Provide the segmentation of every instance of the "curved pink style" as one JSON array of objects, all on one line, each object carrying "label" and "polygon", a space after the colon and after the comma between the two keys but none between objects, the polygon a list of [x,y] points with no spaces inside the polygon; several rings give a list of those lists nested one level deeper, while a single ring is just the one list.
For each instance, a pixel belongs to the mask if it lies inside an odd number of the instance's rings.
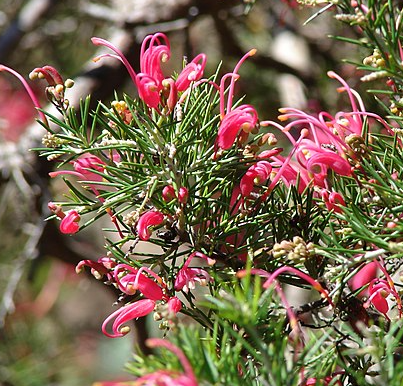
[{"label": "curved pink style", "polygon": [[[148,315],[153,311],[156,303],[154,300],[148,299],[141,299],[134,303],[125,305],[116,311],[106,318],[102,325],[102,332],[107,336],[111,338],[115,338],[124,336],[130,331],[130,327],[123,325],[131,320]],[[108,324],[114,319],[111,329],[112,329],[112,334],[107,331]]]},{"label": "curved pink style", "polygon": [[153,211],[146,212],[141,216],[138,222],[136,227],[138,235],[141,240],[146,241],[150,239],[151,235],[151,230],[148,228],[162,224],[164,220],[164,215],[160,212],[155,210],[151,210]]}]

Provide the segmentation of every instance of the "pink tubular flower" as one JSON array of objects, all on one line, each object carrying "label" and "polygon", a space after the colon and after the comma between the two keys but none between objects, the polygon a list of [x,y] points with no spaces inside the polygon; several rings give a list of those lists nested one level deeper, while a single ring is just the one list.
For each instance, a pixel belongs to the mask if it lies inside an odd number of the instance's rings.
[{"label": "pink tubular flower", "polygon": [[116,266],[116,262],[108,257],[100,257],[97,261],[89,260],[83,260],[78,263],[75,269],[77,274],[82,272],[86,266],[90,267],[91,273],[95,278],[99,280],[106,276],[107,276],[108,280],[112,279],[113,275],[111,270]]},{"label": "pink tubular flower", "polygon": [[229,149],[233,144],[237,136],[240,132],[242,130],[247,133],[253,130],[256,126],[258,120],[258,116],[256,111],[253,106],[247,105],[241,105],[225,115],[221,122],[218,132],[217,143],[218,147],[225,150]]},{"label": "pink tubular flower", "polygon": [[389,305],[387,299],[386,299],[392,292],[391,288],[386,280],[378,279],[373,279],[369,284],[368,290],[369,294],[369,298],[364,305],[364,307],[368,307],[371,302],[376,309],[384,315],[388,319],[387,313],[389,310]]},{"label": "pink tubular flower", "polygon": [[[155,300],[147,299],[142,299],[131,304],[127,304],[111,314],[102,324],[102,331],[107,337],[114,338],[121,337],[125,335],[130,332],[130,327],[123,325],[131,320],[145,316],[149,314],[153,311],[156,304]],[[112,333],[108,333],[107,329],[109,322],[114,319],[112,326]]]},{"label": "pink tubular flower", "polygon": [[255,184],[258,184],[265,181],[269,178],[272,168],[271,164],[267,161],[258,161],[257,163],[251,166],[243,177],[241,178],[240,185],[241,192],[243,196],[248,197],[251,193]]},{"label": "pink tubular flower", "polygon": [[[389,305],[386,298],[390,295],[392,295],[396,302],[400,319],[403,313],[402,310],[402,302],[399,294],[396,289],[393,281],[385,267],[384,261],[380,255],[379,257],[380,261],[376,260],[373,261],[384,275],[386,279],[373,278],[369,283],[368,292],[369,297],[363,306],[367,308],[372,303],[377,310],[383,314],[389,320],[387,313],[389,310]],[[358,278],[367,283],[375,272],[374,265],[366,269]],[[366,267],[368,267],[368,263]]]},{"label": "pink tubular flower", "polygon": [[134,385],[139,386],[190,386],[198,386],[197,380],[190,363],[182,351],[177,347],[168,341],[154,338],[155,339],[149,339],[145,342],[150,348],[159,347],[163,347],[169,350],[177,356],[183,368],[184,373],[180,373],[172,370],[159,370],[153,373],[145,375],[139,378]]},{"label": "pink tubular flower", "polygon": [[344,199],[340,193],[333,191],[329,194],[329,193],[326,189],[322,189],[320,193],[321,196],[326,206],[326,207],[329,211],[333,210],[336,213],[342,213],[343,210],[342,210],[341,206],[346,206],[346,204]]},{"label": "pink tubular flower", "polygon": [[102,174],[98,174],[104,172],[105,164],[100,158],[91,154],[84,154],[77,159],[73,163],[74,171],[68,170],[60,170],[49,173],[50,177],[54,178],[54,177],[65,174],[70,175],[74,175],[87,181],[96,182],[102,182],[103,178]]},{"label": "pink tubular flower", "polygon": [[343,158],[334,152],[324,150],[320,152],[317,152],[309,158],[306,165],[309,172],[316,174],[321,172],[321,166],[325,166],[330,168],[340,175],[347,176],[351,176],[351,166],[348,161]]},{"label": "pink tubular flower", "polygon": [[[355,292],[359,289],[364,287],[376,278],[378,269],[377,261],[373,261],[368,263],[362,268],[349,280],[348,284],[351,290]],[[368,296],[368,288],[361,290],[357,295],[361,297],[364,296]]]},{"label": "pink tubular flower", "polygon": [[146,36],[143,41],[141,46],[140,61],[140,72],[149,76],[155,80],[156,86],[160,89],[162,82],[164,79],[164,75],[161,68],[161,62],[165,62],[169,60],[170,56],[170,46],[169,41],[166,35],[162,33],[158,33]]},{"label": "pink tubular flower", "polygon": [[[220,149],[227,150],[232,146],[238,134],[242,131],[245,133],[249,133],[256,127],[258,120],[258,116],[254,107],[250,105],[241,105],[232,110],[235,81],[239,78],[238,71],[241,65],[248,57],[252,56],[256,53],[256,49],[252,49],[241,58],[235,67],[232,73],[225,74],[221,79],[219,88],[220,94],[220,111],[221,121],[218,132],[216,143]],[[227,98],[227,104],[225,109],[225,84],[228,78],[230,82]]]},{"label": "pink tubular flower", "polygon": [[[165,288],[161,278],[156,273],[145,267],[141,267],[140,269],[136,269],[126,264],[118,264],[114,270],[114,280],[121,291],[126,294],[131,295],[135,294],[138,289],[145,297],[154,300],[166,300],[167,298],[160,285],[161,285]],[[147,273],[155,279],[157,280],[155,281],[144,274]]]},{"label": "pink tubular flower", "polygon": [[189,265],[194,257],[199,257],[205,259],[209,265],[213,265],[216,261],[212,259],[200,252],[193,252],[188,258],[181,269],[179,271],[176,278],[174,287],[176,291],[182,290],[185,292],[195,288],[195,282],[197,282],[204,287],[208,282],[212,282],[213,280],[209,274],[204,270],[200,268],[189,268]]},{"label": "pink tubular flower", "polygon": [[136,76],[136,84],[138,89],[139,97],[146,103],[148,107],[158,109],[158,106],[161,100],[160,93],[160,89],[155,79],[146,74],[141,73]]},{"label": "pink tubular flower", "polygon": [[167,303],[168,303],[168,311],[170,315],[176,315],[182,308],[182,302],[175,296],[169,299]]},{"label": "pink tubular flower", "polygon": [[80,216],[76,210],[71,210],[66,213],[66,214],[62,219],[60,225],[60,231],[65,234],[72,234],[77,233],[79,229],[79,225],[78,223],[80,219]]},{"label": "pink tubular flower", "polygon": [[48,202],[48,208],[61,220],[60,227],[60,231],[65,234],[73,234],[78,232],[79,228],[79,224],[80,216],[76,210],[71,210],[66,213],[62,210],[61,206],[56,205],[52,202]]},{"label": "pink tubular flower", "polygon": [[145,241],[149,240],[151,236],[151,232],[150,227],[156,226],[162,224],[164,220],[164,216],[161,212],[154,210],[150,210],[152,211],[145,212],[140,218],[138,222],[136,227],[138,235],[141,240]]},{"label": "pink tubular flower", "polygon": [[186,65],[179,75],[176,81],[176,87],[179,92],[184,91],[189,87],[191,83],[198,80],[202,78],[204,70],[206,63],[206,55],[201,53],[194,58],[191,62]]}]

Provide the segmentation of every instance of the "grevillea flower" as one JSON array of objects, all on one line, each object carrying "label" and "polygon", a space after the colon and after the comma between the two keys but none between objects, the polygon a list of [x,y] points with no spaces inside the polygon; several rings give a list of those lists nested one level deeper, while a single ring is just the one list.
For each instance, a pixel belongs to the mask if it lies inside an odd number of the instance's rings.
[{"label": "grevillea flower", "polygon": [[75,269],[77,274],[82,272],[85,266],[90,267],[91,273],[95,278],[99,280],[106,276],[110,281],[113,277],[112,269],[116,266],[116,262],[108,257],[100,257],[97,261],[89,260],[83,260],[78,263]]},{"label": "grevillea flower", "polygon": [[385,315],[388,320],[387,312],[389,311],[389,305],[387,299],[386,299],[392,292],[391,288],[386,280],[380,279],[373,279],[369,284],[368,290],[369,296],[367,301],[364,306],[368,307],[371,302],[377,310]]},{"label": "grevillea flower", "polygon": [[65,234],[72,234],[77,233],[79,229],[79,225],[78,223],[80,219],[80,216],[76,210],[69,210],[62,219],[60,225],[60,231]]},{"label": "grevillea flower", "polygon": [[136,227],[138,236],[141,240],[146,241],[150,239],[152,233],[150,229],[151,227],[159,225],[163,223],[164,219],[164,215],[160,212],[155,210],[150,210],[152,211],[145,212],[140,218],[138,222]]},{"label": "grevillea flower", "polygon": [[[250,133],[254,128],[255,130],[258,120],[258,115],[254,107],[250,105],[242,105],[232,109],[235,81],[239,78],[238,71],[241,65],[248,57],[253,56],[256,52],[256,48],[248,52],[239,60],[232,73],[228,73],[221,78],[219,90],[220,92],[220,111],[221,121],[218,132],[216,144],[220,149],[227,150],[233,145],[238,134],[242,131],[245,133]],[[225,84],[228,78],[230,82],[227,98],[227,104],[225,109]]]},{"label": "grevillea flower", "polygon": [[342,213],[342,210],[343,211],[341,207],[346,206],[345,200],[344,199],[340,193],[333,191],[329,193],[326,189],[322,189],[320,193],[321,196],[326,206],[326,207],[329,211],[333,210],[336,213]]},{"label": "grevillea flower", "polygon": [[207,59],[205,54],[201,53],[195,57],[192,61],[185,66],[179,75],[176,81],[176,87],[179,92],[184,91],[189,87],[191,83],[201,79],[203,75]]},{"label": "grevillea flower", "polygon": [[364,296],[368,296],[368,288],[364,289],[363,287],[367,286],[368,284],[376,278],[378,269],[378,264],[374,261],[368,263],[362,268],[349,280],[348,284],[351,290],[355,292],[361,288],[363,289],[357,295],[361,297]]},{"label": "grevillea flower", "polygon": [[[113,277],[118,287],[124,294],[132,295],[139,291],[147,298],[154,300],[166,300],[168,299],[164,293],[166,288],[160,276],[159,276],[151,270],[145,267],[141,267],[140,269],[136,269],[126,264],[120,264],[115,267]],[[154,280],[144,274],[146,273],[155,279]]]},{"label": "grevillea flower", "polygon": [[169,60],[170,56],[170,46],[169,41],[166,35],[162,33],[155,33],[157,34],[145,36],[141,46],[140,61],[140,72],[149,76],[155,80],[157,88],[161,89],[162,82],[165,78],[161,68],[161,63]]},{"label": "grevillea flower", "polygon": [[155,79],[146,74],[141,73],[136,76],[136,84],[138,89],[139,97],[151,108],[158,109],[158,106],[161,100],[160,93],[160,89]]},{"label": "grevillea flower", "polygon": [[154,338],[155,339],[149,339],[145,342],[150,348],[159,347],[163,347],[169,350],[177,356],[183,368],[184,372],[182,373],[172,370],[159,370],[153,373],[145,375],[139,378],[135,383],[136,386],[198,386],[197,380],[190,363],[182,351],[177,347],[168,341]]},{"label": "grevillea flower", "polygon": [[252,165],[241,179],[240,184],[241,192],[243,196],[248,197],[251,193],[255,184],[261,183],[265,181],[269,178],[272,168],[270,162],[266,161],[258,161],[256,164]]},{"label": "grevillea flower", "polygon": [[184,68],[176,81],[170,77],[165,77],[161,68],[161,64],[169,60],[171,54],[169,40],[165,34],[159,32],[155,34],[146,36],[142,42],[140,56],[140,71],[137,75],[133,68],[121,51],[111,43],[103,39],[94,37],[91,39],[94,44],[105,46],[112,50],[116,54],[104,54],[92,59],[97,61],[105,57],[112,57],[122,62],[126,68],[138,90],[139,98],[145,102],[147,106],[154,109],[161,114],[160,110],[160,106],[166,107],[169,112],[173,111],[178,99],[178,91],[185,91],[190,85],[192,81],[197,81],[202,77],[207,57],[203,54],[199,54]]},{"label": "grevillea flower", "polygon": [[101,159],[94,155],[90,154],[85,154],[80,156],[77,160],[73,161],[73,165],[74,171],[70,170],[60,170],[48,173],[53,178],[60,175],[74,175],[84,180],[94,182],[100,182],[104,179],[102,173],[104,172],[105,164]]},{"label": "grevillea flower", "polygon": [[233,144],[237,136],[242,129],[246,133],[250,132],[255,128],[258,121],[258,116],[256,111],[254,107],[250,105],[241,105],[225,115],[221,122],[218,132],[217,143],[218,147],[225,150],[229,149]]},{"label": "grevillea flower", "polygon": [[56,205],[52,202],[48,202],[48,208],[61,220],[60,227],[60,231],[65,234],[73,234],[78,232],[79,228],[79,224],[80,216],[76,210],[71,210],[66,213],[62,210],[61,206]]},{"label": "grevillea flower", "polygon": [[[107,337],[114,338],[121,337],[125,335],[131,331],[130,327],[124,324],[129,321],[145,316],[149,314],[153,311],[157,301],[150,299],[142,299],[130,304],[127,304],[111,314],[110,316],[106,318],[102,325],[102,331]],[[113,320],[114,320],[111,327],[112,333],[107,331],[108,324]]]},{"label": "grevillea flower", "polygon": [[324,151],[317,152],[309,158],[306,164],[308,171],[314,174],[318,174],[321,173],[321,167],[324,166],[328,167],[335,171],[338,174],[344,176],[351,176],[351,166],[348,161],[343,158],[334,152],[330,151],[322,150]]},{"label": "grevillea flower", "polygon": [[194,257],[199,257],[205,259],[209,265],[214,265],[215,261],[207,256],[200,252],[193,252],[188,258],[185,262],[183,266],[179,271],[176,277],[175,284],[174,286],[176,291],[182,290],[185,292],[195,288],[195,282],[197,282],[204,287],[208,282],[212,282],[213,280],[209,274],[204,269],[198,268],[189,268],[189,264],[190,264]]},{"label": "grevillea flower", "polygon": [[[389,306],[388,302],[386,298],[390,295],[392,295],[396,302],[400,319],[403,313],[402,310],[402,302],[399,294],[396,289],[393,281],[385,267],[384,261],[380,255],[379,260],[373,260],[376,265],[384,275],[386,279],[373,278],[369,283],[368,290],[368,300],[364,303],[364,307],[369,307],[370,304],[373,304],[376,309],[383,314],[389,320],[387,313],[389,310]],[[366,273],[366,279],[369,279],[371,274],[375,271],[372,265],[371,268],[366,269],[369,271],[364,271],[363,277]]]}]

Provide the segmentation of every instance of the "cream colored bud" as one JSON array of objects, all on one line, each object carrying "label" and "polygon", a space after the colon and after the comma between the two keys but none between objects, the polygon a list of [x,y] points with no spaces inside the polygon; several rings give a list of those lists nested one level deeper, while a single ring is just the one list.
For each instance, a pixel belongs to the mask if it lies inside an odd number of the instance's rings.
[{"label": "cream colored bud", "polygon": [[68,88],[72,88],[74,85],[74,81],[71,79],[67,79],[64,84],[65,87]]},{"label": "cream colored bud", "polygon": [[55,92],[59,94],[62,94],[64,91],[64,85],[60,84],[57,84],[54,89],[55,89]]}]

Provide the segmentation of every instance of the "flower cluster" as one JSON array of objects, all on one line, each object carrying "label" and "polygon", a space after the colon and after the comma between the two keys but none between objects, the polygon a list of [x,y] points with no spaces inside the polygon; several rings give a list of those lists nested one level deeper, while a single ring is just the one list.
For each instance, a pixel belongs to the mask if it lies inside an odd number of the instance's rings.
[{"label": "flower cluster", "polygon": [[140,61],[140,72],[136,73],[133,68],[120,50],[109,42],[103,39],[95,37],[91,41],[96,45],[106,46],[116,53],[116,55],[108,54],[101,55],[93,59],[97,61],[104,57],[114,57],[121,61],[127,69],[134,84],[136,85],[140,99],[144,101],[148,107],[154,109],[161,114],[163,108],[167,114],[173,111],[178,100],[178,93],[183,93],[194,83],[202,78],[204,69],[206,64],[206,54],[198,54],[191,62],[187,64],[175,80],[170,77],[165,77],[161,68],[161,64],[169,60],[171,55],[170,48],[170,44],[166,36],[162,33],[157,33],[153,35],[148,35],[143,41],[141,46]]}]

